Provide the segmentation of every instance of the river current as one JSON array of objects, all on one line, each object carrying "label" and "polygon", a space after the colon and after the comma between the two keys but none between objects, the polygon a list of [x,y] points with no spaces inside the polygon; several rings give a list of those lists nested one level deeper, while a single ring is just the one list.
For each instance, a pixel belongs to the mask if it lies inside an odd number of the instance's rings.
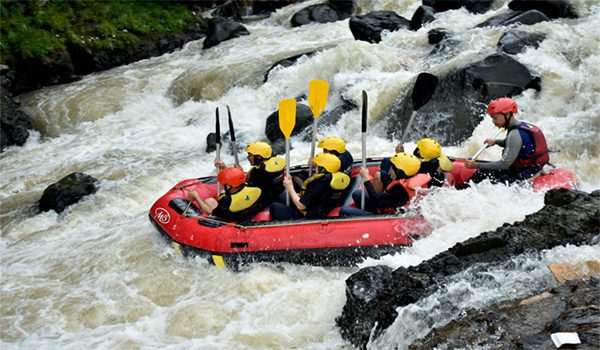
[{"label": "river current", "polygon": [[[220,270],[200,260],[181,258],[161,239],[147,218],[149,205],[179,180],[212,174],[214,154],[205,152],[207,134],[213,130],[215,107],[230,106],[242,144],[264,137],[265,118],[276,109],[279,99],[305,94],[310,79],[327,79],[331,85],[328,110],[342,103],[341,96],[359,104],[362,89],[369,92],[372,127],[368,140],[369,157],[391,154],[396,141],[387,139],[378,118],[394,100],[394,92],[409,88],[420,71],[445,71],[493,53],[504,28],[470,28],[505,9],[508,1],[498,0],[486,14],[472,14],[462,9],[437,14],[437,19],[415,32],[404,30],[385,34],[379,45],[353,40],[347,21],[290,28],[289,17],[312,1],[283,8],[267,19],[246,24],[250,34],[202,51],[202,41],[192,42],[175,52],[87,76],[80,81],[42,89],[19,97],[25,109],[34,117],[36,130],[23,147],[10,147],[0,157],[0,348],[11,349],[351,349],[338,334],[334,320],[345,303],[345,279],[358,269],[281,265],[252,265],[239,272]],[[543,43],[514,57],[542,79],[542,92],[528,90],[517,97],[523,119],[539,124],[547,136],[554,164],[575,170],[586,192],[600,187],[600,37],[600,0],[573,0],[580,18],[540,23],[518,29],[547,33]],[[458,310],[486,305],[554,285],[545,264],[566,261],[575,262],[600,256],[600,246],[558,247],[535,256],[520,256],[508,264],[491,268],[487,279],[478,279],[467,271],[455,277],[444,294],[437,293],[416,304],[400,309],[397,321],[381,338],[368,345],[371,349],[405,348],[413,339],[450,320]],[[394,267],[415,265],[460,242],[506,223],[518,221],[543,207],[543,195],[522,187],[482,184],[463,191],[444,189],[435,192],[418,204],[435,231],[400,254],[363,262],[360,266],[384,264]],[[100,179],[99,191],[58,215],[54,211],[37,214],[36,203],[47,186],[76,170]],[[345,113],[336,125],[326,128],[320,135],[335,134],[345,139],[355,156],[360,155],[360,118],[358,109]],[[461,43],[457,56],[430,58],[427,31],[440,26],[456,33]],[[392,10],[409,19],[421,1],[412,0],[358,0],[360,14],[375,10]],[[463,156],[472,155],[495,130],[489,118],[485,118],[465,143],[445,149],[448,155]],[[294,66],[272,70],[268,82],[263,83],[264,72],[277,60],[317,49],[318,54],[303,58]],[[294,164],[306,162],[311,144],[294,138],[291,159]],[[487,150],[483,158],[499,157],[499,150]],[[233,157],[224,153],[225,160],[231,164]]]}]

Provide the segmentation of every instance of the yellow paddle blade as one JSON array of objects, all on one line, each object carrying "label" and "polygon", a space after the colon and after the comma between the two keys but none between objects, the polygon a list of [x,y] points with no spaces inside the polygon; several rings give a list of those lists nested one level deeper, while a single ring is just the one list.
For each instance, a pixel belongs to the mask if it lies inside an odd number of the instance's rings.
[{"label": "yellow paddle blade", "polygon": [[285,99],[280,101],[279,106],[278,113],[279,119],[279,126],[281,131],[286,139],[290,137],[295,125],[296,119],[296,100],[292,98],[290,99]]},{"label": "yellow paddle blade", "polygon": [[225,268],[225,263],[223,257],[218,255],[212,255],[212,258],[213,262],[217,268]]},{"label": "yellow paddle blade", "polygon": [[323,80],[311,80],[309,83],[309,87],[308,102],[314,118],[317,119],[325,109],[327,102],[328,97],[329,85],[327,81]]}]

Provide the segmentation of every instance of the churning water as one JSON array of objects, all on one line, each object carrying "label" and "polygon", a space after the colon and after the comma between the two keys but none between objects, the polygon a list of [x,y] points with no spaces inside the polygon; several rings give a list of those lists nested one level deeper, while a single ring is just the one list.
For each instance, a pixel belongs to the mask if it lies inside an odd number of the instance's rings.
[{"label": "churning water", "polygon": [[[343,280],[357,268],[256,265],[237,273],[218,270],[202,261],[180,258],[162,241],[147,219],[147,211],[153,201],[179,180],[208,174],[215,154],[205,154],[206,136],[212,130],[215,107],[230,105],[242,143],[264,138],[264,119],[275,110],[280,99],[305,94],[310,79],[327,79],[331,85],[329,110],[342,102],[341,97],[359,103],[361,90],[369,91],[372,131],[369,136],[369,156],[390,155],[396,142],[385,139],[379,116],[422,70],[441,73],[492,53],[503,28],[471,28],[506,7],[506,1],[497,1],[493,10],[479,16],[460,9],[439,14],[437,20],[416,32],[404,30],[386,34],[379,45],[353,40],[347,21],[290,28],[288,18],[307,3],[286,7],[265,20],[247,25],[251,35],[227,41],[209,50],[201,50],[201,42],[192,42],[179,51],[85,77],[79,82],[43,89],[20,97],[25,107],[35,118],[36,131],[24,146],[11,148],[0,156],[0,270],[0,344],[3,349],[125,349],[148,348],[189,349],[349,349],[339,335],[334,322],[345,301]],[[596,0],[573,1],[582,18],[549,22],[518,28],[548,34],[538,49],[530,49],[515,57],[543,79],[542,92],[528,91],[517,97],[523,118],[541,125],[553,150],[552,162],[577,171],[585,191],[600,188],[600,80],[600,36],[596,28],[600,20],[600,3]],[[517,257],[513,263],[490,270],[488,279],[478,279],[471,271],[455,276],[445,293],[435,294],[414,305],[403,308],[391,331],[369,346],[376,348],[405,347],[406,342],[451,319],[452,313],[528,292],[553,283],[543,268],[548,262],[584,260],[599,253],[598,247],[559,247],[538,256]],[[418,264],[457,243],[506,223],[520,220],[543,206],[543,195],[524,188],[482,184],[464,191],[439,190],[419,203],[426,217],[435,225],[435,231],[402,254],[364,262],[362,266],[384,263],[394,267]],[[98,192],[58,215],[53,212],[37,213],[34,206],[47,186],[74,171],[86,172],[102,181]],[[460,53],[452,57],[428,57],[427,30],[442,26],[460,35]],[[360,116],[354,109],[322,133],[345,137],[353,154],[360,155]],[[383,9],[392,10],[409,19],[420,0],[359,0],[360,13]],[[486,118],[465,143],[447,150],[448,155],[471,155],[495,129]],[[268,66],[280,59],[316,49],[320,51],[290,67],[272,71],[268,83],[261,82]],[[293,139],[292,163],[306,162],[310,148],[308,143]],[[499,155],[491,150],[486,154],[489,158]]]}]

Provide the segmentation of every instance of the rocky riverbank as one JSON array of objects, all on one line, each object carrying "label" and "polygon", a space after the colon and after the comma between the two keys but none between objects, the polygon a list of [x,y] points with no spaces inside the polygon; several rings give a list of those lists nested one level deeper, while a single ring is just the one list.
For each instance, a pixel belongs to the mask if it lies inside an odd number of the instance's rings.
[{"label": "rocky riverbank", "polygon": [[511,225],[506,224],[494,231],[487,232],[461,243],[416,266],[393,270],[386,266],[377,266],[365,268],[350,276],[346,281],[346,302],[341,315],[336,319],[343,337],[360,348],[365,347],[372,333],[376,337],[392,324],[397,315],[396,308],[410,304],[430,295],[441,288],[448,278],[478,263],[496,264],[527,252],[536,252],[562,245],[571,244],[575,245],[592,244],[598,239],[600,223],[600,190],[590,193],[561,189],[549,191],[545,197],[545,206],[539,211],[526,217],[523,221]]}]

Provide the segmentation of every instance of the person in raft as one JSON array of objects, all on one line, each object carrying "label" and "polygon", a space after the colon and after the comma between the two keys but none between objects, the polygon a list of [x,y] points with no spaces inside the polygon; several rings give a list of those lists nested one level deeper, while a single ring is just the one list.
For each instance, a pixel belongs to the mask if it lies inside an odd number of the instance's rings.
[{"label": "person in raft", "polygon": [[278,202],[272,203],[269,209],[273,220],[286,220],[302,218],[313,219],[325,218],[336,207],[341,206],[343,200],[343,196],[350,183],[350,177],[346,174],[340,171],[341,162],[338,157],[330,153],[323,153],[315,155],[313,162],[317,172],[303,182],[303,189],[299,195],[296,191],[291,177],[285,176],[283,182],[285,188],[288,192],[290,197],[290,207]]},{"label": "person in raft", "polygon": [[[285,168],[285,159],[278,156],[273,156],[271,146],[267,143],[259,141],[247,145],[246,150],[247,154],[247,158],[251,166],[246,176],[246,185],[261,188],[263,201],[266,203],[270,203],[276,199],[284,190],[283,183],[283,175]],[[215,165],[220,171],[227,166],[221,161],[216,161]]]},{"label": "person in raft", "polygon": [[453,167],[452,162],[443,154],[441,145],[435,140],[431,138],[423,138],[418,140],[413,154],[421,160],[421,164],[418,173],[423,174],[429,174],[432,178],[429,184],[431,186],[435,186],[439,187],[445,184],[445,175],[444,173],[452,171]]},{"label": "person in raft", "polygon": [[537,126],[523,121],[519,121],[515,116],[518,110],[517,102],[511,98],[503,97],[490,102],[487,111],[496,127],[508,129],[506,139],[486,139],[485,143],[490,146],[497,145],[504,148],[501,160],[493,162],[481,162],[469,160],[465,161],[465,167],[477,170],[471,179],[475,183],[488,179],[493,183],[510,183],[530,178],[542,170],[543,166],[549,162],[549,153],[545,137],[542,132]]},{"label": "person in raft", "polygon": [[352,170],[353,158],[350,152],[346,150],[346,145],[344,140],[338,137],[333,136],[329,136],[319,141],[316,147],[323,149],[323,153],[330,153],[335,155],[340,159],[341,163],[340,171],[341,171],[349,175]]},{"label": "person in raft", "polygon": [[251,218],[265,207],[262,195],[262,191],[259,187],[250,186],[245,184],[246,177],[242,169],[235,167],[226,167],[219,172],[217,179],[224,188],[224,192],[219,196],[217,200],[213,198],[202,199],[196,191],[188,191],[187,198],[190,201],[195,201],[203,211],[205,213],[226,221],[240,222],[249,221]]},{"label": "person in raft", "polygon": [[[365,201],[365,210],[359,209],[361,205],[361,190],[357,190],[352,195],[356,208],[346,207],[342,208],[340,215],[345,216],[370,215],[374,213],[385,214],[390,214],[395,213],[398,207],[402,207],[414,198],[419,188],[426,188],[431,179],[430,175],[426,173],[422,174],[418,173],[422,162],[416,156],[401,152],[389,158],[391,166],[390,165],[389,174],[391,180],[386,186],[383,192],[379,193],[375,191],[368,168],[360,168],[360,174],[364,183],[364,189],[366,190]],[[376,172],[374,176],[379,177],[379,172]]]}]

